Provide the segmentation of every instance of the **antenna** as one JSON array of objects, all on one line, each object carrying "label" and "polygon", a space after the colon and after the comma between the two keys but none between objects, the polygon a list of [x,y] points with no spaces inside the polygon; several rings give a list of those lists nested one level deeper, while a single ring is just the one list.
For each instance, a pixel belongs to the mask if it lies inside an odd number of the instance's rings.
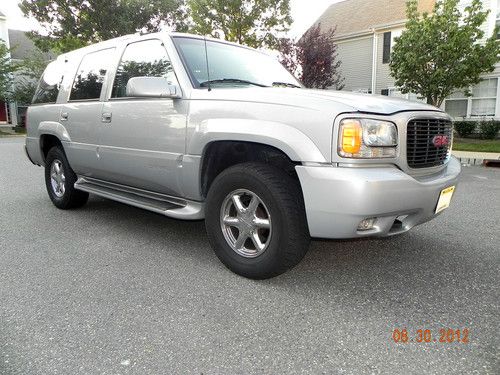
[{"label": "antenna", "polygon": [[208,90],[210,93],[211,89],[210,76],[209,67],[208,54],[207,45],[206,34],[204,37],[204,42],[206,59],[207,75],[207,84]]}]

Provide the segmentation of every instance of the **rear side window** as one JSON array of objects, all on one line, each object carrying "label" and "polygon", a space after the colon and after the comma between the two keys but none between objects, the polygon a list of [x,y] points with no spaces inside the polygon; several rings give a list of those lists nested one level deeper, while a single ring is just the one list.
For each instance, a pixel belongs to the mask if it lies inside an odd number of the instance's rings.
[{"label": "rear side window", "polygon": [[132,78],[137,77],[165,77],[170,84],[178,84],[169,58],[165,48],[160,40],[149,40],[132,43],[127,46],[125,50],[117,70],[112,92],[112,98],[117,98],[126,97],[126,89],[128,81]]},{"label": "rear side window", "polygon": [[105,78],[107,72],[110,66],[113,56],[114,48],[111,48],[91,53],[84,56],[77,71],[73,84],[70,96],[70,100],[92,100],[99,99]]},{"label": "rear side window", "polygon": [[57,98],[62,80],[63,79],[64,63],[62,60],[57,60],[48,64],[41,78],[40,79],[33,98],[32,103],[35,104],[51,104],[56,103]]}]

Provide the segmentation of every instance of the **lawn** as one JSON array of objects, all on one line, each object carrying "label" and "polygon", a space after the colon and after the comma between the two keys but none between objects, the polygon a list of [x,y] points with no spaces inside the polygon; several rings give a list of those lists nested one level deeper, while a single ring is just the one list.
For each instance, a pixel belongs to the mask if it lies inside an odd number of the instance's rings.
[{"label": "lawn", "polygon": [[500,140],[496,139],[497,140],[483,140],[479,139],[459,138],[455,138],[453,145],[453,150],[460,151],[483,152],[495,152],[500,153]]}]

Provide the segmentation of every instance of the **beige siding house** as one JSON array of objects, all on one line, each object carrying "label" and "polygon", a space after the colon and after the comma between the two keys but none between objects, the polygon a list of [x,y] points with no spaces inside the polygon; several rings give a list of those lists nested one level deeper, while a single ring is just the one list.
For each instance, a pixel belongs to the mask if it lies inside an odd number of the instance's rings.
[{"label": "beige siding house", "polygon": [[[389,63],[391,51],[397,37],[403,32],[406,19],[406,0],[344,0],[330,6],[318,20],[324,30],[336,26],[336,42],[338,46],[339,58],[342,62],[341,73],[345,78],[345,90],[401,97],[411,100],[419,100],[415,94],[401,94],[390,74]],[[472,88],[473,97],[466,98],[463,93],[458,92],[447,99],[444,105],[445,110],[456,118],[494,117],[500,119],[500,86],[498,82],[500,75],[500,64],[493,73],[484,76],[484,80],[476,87]],[[491,36],[496,24],[500,25],[500,0],[483,0],[483,7],[490,10],[490,16],[488,20],[483,26],[486,36]],[[435,0],[419,0],[419,12],[431,12],[435,4]],[[472,0],[461,0],[460,6],[463,10]]]}]

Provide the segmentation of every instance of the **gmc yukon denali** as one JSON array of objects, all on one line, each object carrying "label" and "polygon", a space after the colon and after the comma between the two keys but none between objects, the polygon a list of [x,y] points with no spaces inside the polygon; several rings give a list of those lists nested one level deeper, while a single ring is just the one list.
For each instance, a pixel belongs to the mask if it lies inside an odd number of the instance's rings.
[{"label": "gmc yukon denali", "polygon": [[90,46],[62,55],[49,64],[42,76],[28,112],[26,150],[28,157],[34,164],[45,167],[45,182],[49,197],[58,209],[72,209],[84,205],[90,193],[177,219],[205,220],[209,241],[216,254],[229,269],[245,277],[260,279],[276,276],[297,264],[305,256],[311,237],[333,239],[397,235],[434,218],[449,206],[460,171],[460,163],[451,156],[452,122],[449,116],[437,108],[425,104],[377,96],[334,91],[307,90],[275,59],[259,51],[223,41],[185,34],[158,34],[125,36]]}]

